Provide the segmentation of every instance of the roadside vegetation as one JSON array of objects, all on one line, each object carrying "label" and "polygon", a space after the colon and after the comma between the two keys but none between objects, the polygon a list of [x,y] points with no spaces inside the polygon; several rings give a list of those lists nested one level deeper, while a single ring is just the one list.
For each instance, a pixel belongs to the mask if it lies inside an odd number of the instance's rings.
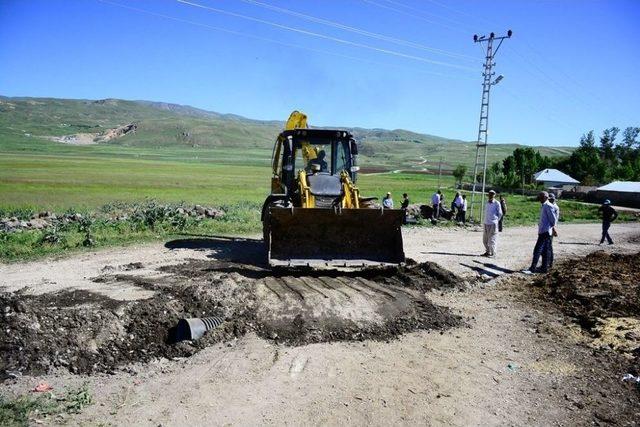
[{"label": "roadside vegetation", "polygon": [[640,181],[640,127],[628,127],[623,130],[621,138],[617,139],[621,129],[615,127],[603,130],[597,144],[593,129],[580,138],[578,147],[569,156],[553,157],[546,156],[530,147],[516,149],[512,154],[497,162],[493,163],[487,171],[487,180],[503,188],[534,188],[533,174],[545,168],[556,168],[566,173],[579,181],[584,185],[602,185],[615,180],[629,181]]},{"label": "roadside vegetation", "polygon": [[[49,255],[132,243],[166,239],[180,235],[261,235],[260,209],[269,190],[271,150],[274,138],[283,123],[263,122],[205,112],[187,107],[112,100],[99,101],[2,98],[0,104],[0,200],[0,219],[14,223],[42,216],[43,211],[71,221],[53,221],[46,216],[47,225],[19,230],[0,224],[0,261],[26,260]],[[364,167],[357,183],[362,195],[381,198],[390,191],[398,207],[403,193],[408,193],[412,204],[429,204],[431,196],[438,187],[443,190],[447,208],[454,197],[456,184],[462,183],[471,170],[464,165],[473,159],[474,144],[403,131],[374,131],[354,129],[361,142],[360,164]],[[535,172],[535,168],[561,161],[561,156],[577,156],[594,146],[593,134],[583,137],[580,148],[571,155],[571,149],[544,147],[538,152],[531,148],[518,148],[510,155],[514,145],[500,145],[492,149],[490,161],[496,161],[488,182],[510,181],[508,188],[519,188],[518,177]],[[624,159],[638,161],[637,131],[625,129],[622,145],[613,145],[617,131],[609,130],[595,149],[599,159]],[[105,143],[85,145],[64,144],[46,139],[55,136],[97,134],[127,123],[136,123],[136,132]],[[509,194],[507,225],[534,225],[537,221],[539,206],[535,199]],[[561,199],[562,222],[598,221],[596,207]],[[196,205],[211,207],[224,212],[222,216],[184,214]],[[442,177],[436,175],[441,158],[460,160],[458,168],[442,163]],[[620,220],[633,220],[634,216],[622,214]],[[419,225],[430,226],[427,221],[418,221]]]},{"label": "roadside vegetation", "polygon": [[25,426],[29,425],[56,422],[63,422],[66,415],[80,413],[85,407],[93,403],[93,398],[86,385],[75,389],[69,389],[61,395],[57,395],[52,391],[36,395],[25,395],[15,398],[8,398],[0,395],[0,425],[5,426]]}]

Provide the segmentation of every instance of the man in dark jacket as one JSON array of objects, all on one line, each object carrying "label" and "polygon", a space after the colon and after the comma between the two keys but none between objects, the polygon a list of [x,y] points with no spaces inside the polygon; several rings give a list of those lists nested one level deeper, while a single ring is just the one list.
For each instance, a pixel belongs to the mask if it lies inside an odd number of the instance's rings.
[{"label": "man in dark jacket", "polygon": [[410,202],[409,198],[407,193],[403,193],[403,198],[401,204],[401,209],[403,212],[403,224],[407,224],[407,213]]},{"label": "man in dark jacket", "polygon": [[609,200],[605,200],[602,205],[598,210],[602,216],[602,235],[600,245],[602,245],[606,239],[609,245],[613,244],[613,241],[608,232],[611,224],[618,216],[618,214],[615,209],[611,206],[611,202]]},{"label": "man in dark jacket", "polygon": [[498,226],[498,231],[502,233],[503,227],[503,219],[507,212],[507,207],[506,200],[503,195],[500,195],[499,199],[501,208],[502,210],[502,215],[499,221]]}]

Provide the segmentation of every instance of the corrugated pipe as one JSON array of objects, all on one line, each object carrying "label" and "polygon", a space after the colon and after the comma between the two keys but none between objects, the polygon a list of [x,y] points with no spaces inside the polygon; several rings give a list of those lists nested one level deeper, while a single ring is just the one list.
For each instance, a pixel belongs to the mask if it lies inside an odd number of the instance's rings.
[{"label": "corrugated pipe", "polygon": [[207,332],[221,325],[224,321],[224,319],[219,317],[207,317],[205,318],[196,318],[180,319],[176,329],[176,341],[189,340],[196,340],[202,337]]}]

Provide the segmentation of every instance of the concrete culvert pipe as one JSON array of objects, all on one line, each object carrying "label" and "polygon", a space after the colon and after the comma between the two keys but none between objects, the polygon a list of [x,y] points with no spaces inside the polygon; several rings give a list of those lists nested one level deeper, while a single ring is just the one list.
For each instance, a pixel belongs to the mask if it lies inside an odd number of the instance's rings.
[{"label": "concrete culvert pipe", "polygon": [[208,317],[206,318],[196,318],[180,319],[176,328],[176,335],[175,340],[176,342],[186,340],[196,340],[202,337],[206,332],[219,326],[224,322],[224,319],[219,317]]}]

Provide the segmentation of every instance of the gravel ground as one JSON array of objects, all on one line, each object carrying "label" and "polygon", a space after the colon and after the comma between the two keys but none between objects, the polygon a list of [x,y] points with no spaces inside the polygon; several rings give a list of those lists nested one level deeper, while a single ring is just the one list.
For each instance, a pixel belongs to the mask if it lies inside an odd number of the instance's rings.
[{"label": "gravel ground", "polygon": [[[594,347],[594,340],[559,308],[531,292],[532,281],[512,272],[527,266],[535,240],[535,227],[514,227],[500,234],[498,255],[494,260],[476,256],[483,252],[480,231],[456,229],[405,229],[405,253],[418,262],[432,261],[473,284],[432,289],[428,286],[413,288],[409,292],[422,292],[428,303],[445,308],[465,322],[452,328],[417,330],[384,340],[318,342],[292,346],[253,332],[212,342],[191,357],[154,358],[106,373],[77,376],[61,365],[42,375],[25,375],[0,384],[2,394],[22,394],[44,379],[57,390],[87,382],[96,402],[82,413],[66,420],[69,424],[156,425],[212,424],[299,424],[576,425],[594,424],[637,425],[640,418],[640,403],[633,385],[620,381],[627,368],[616,351],[606,345]],[[78,288],[114,301],[144,300],[164,294],[148,284],[171,283],[179,266],[224,263],[244,263],[259,271],[260,241],[211,239],[205,242],[182,241],[109,250],[76,257],[0,266],[0,284],[5,290],[34,296]],[[640,224],[615,224],[611,233],[617,245],[598,248],[599,224],[563,224],[555,244],[557,261],[577,258],[600,249],[608,253],[637,253],[640,246]],[[80,293],[76,299],[94,304],[86,294]],[[114,281],[99,279],[107,276],[120,278]]]}]

